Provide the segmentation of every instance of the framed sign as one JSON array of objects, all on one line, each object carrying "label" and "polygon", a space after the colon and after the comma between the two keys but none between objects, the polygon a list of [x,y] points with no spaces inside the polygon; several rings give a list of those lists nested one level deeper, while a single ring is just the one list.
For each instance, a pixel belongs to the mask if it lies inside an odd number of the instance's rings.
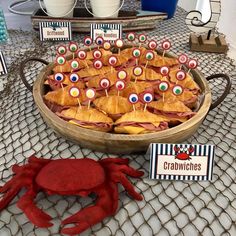
[{"label": "framed sign", "polygon": [[97,37],[102,37],[105,41],[109,41],[113,42],[117,40],[122,38],[122,25],[118,24],[91,24],[91,37],[94,41]]},{"label": "framed sign", "polygon": [[213,145],[181,144],[158,144],[152,143],[149,148],[150,162],[150,179],[171,180],[181,180],[198,181],[202,181],[211,180],[212,178],[213,163],[215,148]]},{"label": "framed sign", "polygon": [[43,41],[49,40],[56,41],[68,41],[72,40],[71,23],[72,22],[60,21],[44,21],[46,22],[41,22],[39,23],[40,35],[40,40]]}]

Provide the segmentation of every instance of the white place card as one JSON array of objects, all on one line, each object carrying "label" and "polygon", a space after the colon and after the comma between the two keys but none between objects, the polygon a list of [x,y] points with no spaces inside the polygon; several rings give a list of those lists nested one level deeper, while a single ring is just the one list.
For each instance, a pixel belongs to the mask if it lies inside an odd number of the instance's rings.
[{"label": "white place card", "polygon": [[102,37],[105,41],[109,41],[113,42],[117,40],[122,38],[122,25],[118,24],[91,24],[91,37],[94,41],[97,37]]},{"label": "white place card", "polygon": [[2,52],[0,50],[0,75],[3,75],[8,73],[5,60]]},{"label": "white place card", "polygon": [[45,22],[41,22],[39,23],[40,35],[40,40],[43,41],[49,40],[56,41],[68,41],[72,40],[71,22],[65,21],[49,21]]},{"label": "white place card", "polygon": [[169,180],[180,180],[197,181],[201,181],[212,180],[213,164],[215,149],[214,145],[180,144],[160,144],[152,143],[149,148],[148,153],[150,156],[150,179]]}]

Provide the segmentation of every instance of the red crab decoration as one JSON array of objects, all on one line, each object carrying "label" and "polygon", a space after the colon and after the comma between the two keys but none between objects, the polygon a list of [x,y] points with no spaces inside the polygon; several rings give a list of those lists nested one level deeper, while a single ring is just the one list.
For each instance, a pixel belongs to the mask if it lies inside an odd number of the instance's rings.
[{"label": "red crab decoration", "polygon": [[182,160],[191,160],[191,156],[190,158],[191,153],[195,152],[194,151],[194,147],[191,146],[190,148],[181,148],[177,146],[174,146],[174,150],[177,154],[176,153],[175,159]]},{"label": "red crab decoration", "polygon": [[108,216],[114,215],[117,212],[119,195],[118,190],[118,183],[121,183],[130,195],[137,200],[143,200],[142,196],[136,192],[133,186],[129,181],[126,176],[127,175],[137,178],[142,176],[143,172],[134,169],[128,165],[129,160],[120,158],[109,158],[97,161],[90,159],[69,159],[49,160],[32,156],[28,160],[29,163],[22,166],[15,165],[11,168],[16,175],[2,187],[0,187],[0,193],[4,194],[0,202],[0,210],[4,209],[18,193],[22,188],[26,188],[26,191],[16,204],[25,214],[32,223],[39,227],[48,227],[52,226],[51,217],[36,206],[34,201],[39,191],[44,191],[48,194],[71,195],[87,196],[92,192],[97,194],[96,204],[83,209],[77,213],[62,221],[63,225],[75,223],[75,226],[70,228],[62,228],[61,233],[73,235],[78,234],[101,221]]}]

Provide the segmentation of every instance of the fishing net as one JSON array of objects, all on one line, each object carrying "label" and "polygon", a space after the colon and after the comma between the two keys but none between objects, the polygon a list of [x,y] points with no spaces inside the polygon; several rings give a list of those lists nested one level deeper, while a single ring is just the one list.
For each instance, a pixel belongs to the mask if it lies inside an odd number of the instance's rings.
[{"label": "fishing net", "polygon": [[[236,235],[236,163],[235,159],[236,153],[235,143],[236,125],[235,121],[236,113],[236,72],[231,60],[223,55],[188,52],[188,45],[189,32],[184,23],[186,12],[178,8],[176,17],[163,23],[156,29],[147,33],[149,37],[154,38],[159,42],[164,38],[169,38],[173,44],[172,51],[175,53],[186,52],[189,56],[198,58],[200,64],[199,68],[205,76],[221,72],[228,74],[233,80],[233,86],[231,92],[220,106],[210,112],[196,133],[186,143],[212,144],[216,145],[216,151],[212,181],[203,182],[171,181],[152,181],[148,179],[149,165],[149,158],[144,155],[133,155],[127,156],[130,160],[130,165],[135,168],[139,168],[145,170],[145,177],[140,180],[131,179],[132,182],[143,195],[145,200],[139,202],[135,201],[128,196],[122,187],[119,188],[119,207],[117,213],[114,217],[109,217],[85,232],[81,235],[97,235],[101,236],[116,235],[172,235]],[[85,149],[56,135],[52,129],[48,127],[41,117],[31,94],[22,83],[19,76],[19,63],[26,58],[36,56],[50,61],[55,58],[56,43],[50,42],[40,43],[37,32],[28,32],[9,30],[10,42],[0,47],[4,53],[9,70],[9,74],[0,78],[3,88],[0,95],[0,185],[4,184],[12,175],[11,166],[16,163],[23,164],[27,162],[27,157],[35,153],[39,157],[55,159],[60,158],[78,158],[87,157],[97,159],[105,158],[111,155]],[[94,197],[88,197],[84,198],[77,196],[66,197],[57,195],[49,196],[43,193],[39,193],[36,200],[38,206],[53,217],[54,226],[46,229],[36,228],[15,205],[17,201],[24,191],[23,189],[7,208],[0,213],[0,236],[34,236],[60,235],[60,224],[61,220],[94,202]],[[37,62],[28,66],[26,70],[27,79],[32,83],[43,66]],[[219,96],[225,85],[221,78],[210,83],[214,94],[213,99]],[[74,39],[81,42],[84,35],[75,35]],[[137,2],[126,1],[126,7]]]}]

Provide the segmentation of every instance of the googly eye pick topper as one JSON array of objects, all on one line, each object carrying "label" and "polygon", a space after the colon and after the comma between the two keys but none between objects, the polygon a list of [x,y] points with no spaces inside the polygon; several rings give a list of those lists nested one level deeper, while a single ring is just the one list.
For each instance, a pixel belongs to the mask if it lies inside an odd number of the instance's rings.
[{"label": "googly eye pick topper", "polygon": [[100,37],[100,36],[96,38],[95,41],[95,42],[98,47],[98,50],[102,45],[103,47],[104,41],[103,37]]},{"label": "googly eye pick topper", "polygon": [[60,67],[60,71],[62,74],[63,70],[63,65],[65,65],[66,61],[65,57],[62,55],[58,55],[56,58],[56,64]]},{"label": "googly eye pick topper", "polygon": [[148,43],[148,45],[149,49],[153,51],[157,49],[157,45],[158,46],[156,41],[154,40],[150,40]]},{"label": "googly eye pick topper", "polygon": [[126,85],[124,80],[117,80],[115,84],[115,86],[118,92],[118,97],[120,95],[120,91],[124,90]]},{"label": "googly eye pick topper", "polygon": [[115,56],[110,56],[108,60],[108,62],[111,67],[111,74],[113,72],[113,68],[117,65],[118,61],[118,58]]},{"label": "googly eye pick topper", "polygon": [[170,85],[169,84],[167,81],[161,81],[158,85],[158,89],[162,95],[162,96],[163,103],[165,98],[164,97],[165,92],[167,92],[169,88]]},{"label": "googly eye pick topper", "polygon": [[124,43],[122,39],[118,39],[115,41],[115,45],[118,49],[118,55],[120,55],[121,48],[124,46]]},{"label": "googly eye pick topper", "polygon": [[80,60],[84,60],[87,68],[89,68],[89,66],[88,66],[86,58],[87,58],[87,52],[84,50],[78,50],[77,55],[79,59]]},{"label": "googly eye pick topper", "polygon": [[187,73],[188,75],[190,73],[192,69],[196,69],[198,65],[198,61],[195,59],[189,59],[187,65],[189,69]]},{"label": "googly eye pick topper", "polygon": [[75,58],[75,54],[78,50],[78,44],[75,42],[70,42],[68,48],[69,50],[72,54],[73,56],[73,60]]},{"label": "googly eye pick topper", "polygon": [[61,45],[57,47],[57,51],[56,49],[58,55],[65,55],[67,53],[67,49],[65,45]]},{"label": "googly eye pick topper", "polygon": [[138,94],[134,93],[131,93],[128,97],[128,101],[132,104],[134,112],[136,110],[135,107],[135,103],[136,105],[139,101],[139,99]]},{"label": "googly eye pick topper", "polygon": [[188,56],[187,55],[182,53],[180,56],[179,54],[178,61],[180,64],[180,69],[183,69],[184,66],[184,64],[185,66],[188,61]]},{"label": "googly eye pick topper", "polygon": [[154,60],[155,56],[154,52],[150,50],[149,49],[146,53],[145,57],[146,59],[145,70],[147,68],[149,61],[150,61]]},{"label": "googly eye pick topper", "polygon": [[138,77],[140,77],[143,73],[143,68],[140,66],[135,66],[133,69],[133,74],[135,77],[135,83],[137,83]]},{"label": "googly eye pick topper", "polygon": [[167,50],[169,50],[171,47],[171,42],[168,40],[164,40],[162,43],[163,54],[162,57],[164,57]]},{"label": "googly eye pick topper", "polygon": [[132,55],[133,57],[136,61],[136,66],[138,66],[138,61],[141,55],[141,50],[137,48],[134,48],[132,51]]},{"label": "googly eye pick topper", "polygon": [[91,46],[93,43],[93,41],[91,37],[87,36],[84,38],[84,45],[89,48],[90,51],[92,51]]},{"label": "googly eye pick topper", "polygon": [[53,75],[54,80],[59,83],[62,89],[63,91],[64,89],[63,82],[65,79],[65,75],[62,73],[57,73]]},{"label": "googly eye pick topper", "polygon": [[141,93],[140,96],[140,101],[145,104],[144,109],[144,111],[146,111],[148,103],[151,103],[153,101],[154,97],[153,93],[147,92],[143,92],[145,93]]},{"label": "googly eye pick topper", "polygon": [[88,101],[88,109],[90,109],[91,101],[93,101],[96,97],[96,90],[91,88],[87,88],[89,89],[86,89],[85,94]]},{"label": "googly eye pick topper", "polygon": [[[77,99],[79,106],[80,110],[81,109],[81,105],[80,100],[79,98],[81,93],[80,94],[80,89],[78,87],[74,86],[72,87],[71,87],[69,91],[69,95],[74,98]],[[77,111],[78,111],[77,109],[76,113],[77,115]]]},{"label": "googly eye pick topper", "polygon": [[183,70],[178,70],[176,73],[176,84],[178,84],[178,81],[182,81],[186,79],[186,72]]},{"label": "googly eye pick topper", "polygon": [[141,34],[138,36],[139,44],[139,50],[142,46],[142,44],[144,44],[147,40],[147,36],[145,34]]},{"label": "googly eye pick topper", "polygon": [[109,79],[105,78],[104,78],[102,79],[101,79],[99,83],[100,87],[100,88],[105,89],[106,96],[108,97],[108,91],[107,91],[111,84]]},{"label": "googly eye pick topper", "polygon": [[179,95],[183,94],[183,87],[180,85],[175,85],[172,89],[172,93],[176,96],[181,96]]}]

